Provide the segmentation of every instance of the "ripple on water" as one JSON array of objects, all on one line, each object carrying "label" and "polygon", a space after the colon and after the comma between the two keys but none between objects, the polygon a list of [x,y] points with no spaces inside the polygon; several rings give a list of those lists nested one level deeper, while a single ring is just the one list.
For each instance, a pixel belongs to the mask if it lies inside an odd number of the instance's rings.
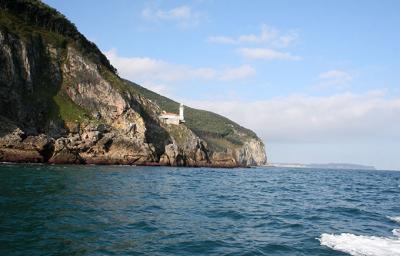
[{"label": "ripple on water", "polygon": [[245,215],[241,214],[239,211],[233,210],[209,210],[205,215],[210,218],[225,218],[233,220],[238,220],[246,218]]},{"label": "ripple on water", "polygon": [[156,205],[148,205],[150,206],[146,206],[143,210],[143,211],[148,212],[156,212],[164,209],[160,206]]},{"label": "ripple on water", "polygon": [[188,255],[195,254],[199,253],[204,254],[210,253],[218,251],[218,249],[223,248],[229,248],[229,245],[221,241],[209,240],[197,240],[193,241],[187,241],[171,243],[165,246],[160,250],[167,253],[171,253],[174,255]]},{"label": "ripple on water", "polygon": [[291,246],[286,245],[282,244],[269,244],[267,245],[258,247],[258,250],[254,253],[261,252],[265,255],[273,254],[277,254],[288,255],[295,252],[295,249]]},{"label": "ripple on water", "polygon": [[400,223],[400,216],[396,216],[394,217],[388,216],[389,219],[395,222]]},{"label": "ripple on water", "polygon": [[127,229],[142,230],[140,231],[150,232],[157,231],[158,229],[155,225],[150,223],[146,221],[140,221],[132,223],[131,223],[126,226]]}]

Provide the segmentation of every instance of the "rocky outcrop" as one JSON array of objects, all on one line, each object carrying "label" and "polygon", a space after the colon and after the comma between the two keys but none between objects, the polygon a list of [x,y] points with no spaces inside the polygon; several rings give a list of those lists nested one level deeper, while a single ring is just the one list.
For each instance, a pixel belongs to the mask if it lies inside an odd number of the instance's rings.
[{"label": "rocky outcrop", "polygon": [[209,156],[209,152],[205,142],[194,134],[190,129],[183,125],[175,126],[177,125],[172,125],[165,127],[171,136],[172,143],[165,146],[165,150],[164,154],[160,158],[160,165],[183,166],[213,166],[213,161]]},{"label": "rocky outcrop", "polygon": [[41,134],[37,136],[28,136],[19,128],[12,122],[4,117],[0,117],[0,161],[15,162],[32,162],[36,163],[41,162],[45,162],[49,159],[52,154],[53,150],[53,140],[49,137],[47,135]]},{"label": "rocky outcrop", "polygon": [[[0,23],[0,162],[45,162],[57,164],[125,164],[144,165],[232,167],[265,164],[266,158],[263,143],[257,138],[235,130],[239,141],[234,143],[224,142],[225,146],[213,147],[213,142],[203,137],[186,124],[168,125],[160,122],[159,116],[162,111],[160,106],[136,91],[131,86],[120,79],[106,58],[78,32],[65,32],[58,23],[51,26],[62,32],[47,31],[43,33],[44,28],[30,27],[22,18],[17,26],[13,25],[18,18],[18,13],[10,13],[0,5],[1,18]],[[12,22],[6,22],[10,15]],[[20,30],[24,26],[30,29]]]},{"label": "rocky outcrop", "polygon": [[261,140],[252,138],[249,138],[251,139],[245,141],[243,145],[240,149],[236,151],[236,158],[241,165],[246,166],[255,166],[266,163],[266,158],[264,146]]}]

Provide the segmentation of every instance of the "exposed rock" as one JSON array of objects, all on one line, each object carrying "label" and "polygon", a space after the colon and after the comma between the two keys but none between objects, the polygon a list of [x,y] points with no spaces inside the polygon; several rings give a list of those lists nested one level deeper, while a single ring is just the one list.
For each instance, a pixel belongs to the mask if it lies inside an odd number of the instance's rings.
[{"label": "exposed rock", "polygon": [[54,152],[53,156],[49,159],[49,163],[62,164],[74,164],[83,163],[83,161],[78,152],[78,151],[73,149],[68,146],[69,140],[65,138],[60,138],[55,141],[54,148]]},{"label": "exposed rock", "polygon": [[1,138],[0,136],[0,143],[1,147],[7,148],[14,147],[20,147],[22,143],[23,138],[25,135],[23,131],[19,128],[17,127],[12,130],[8,132],[3,134]]},{"label": "exposed rock", "polygon": [[43,162],[45,162],[52,156],[54,149],[54,139],[51,138],[46,135],[42,134],[41,134],[37,136],[28,136],[23,142],[23,148],[26,149],[34,151],[35,149],[42,157]]},{"label": "exposed rock", "polygon": [[35,150],[20,149],[10,148],[0,148],[0,162],[6,162],[27,163],[39,163],[44,162],[43,156],[41,156],[39,152]]},{"label": "exposed rock", "polygon": [[259,140],[253,139],[249,139],[249,140],[245,142],[243,146],[236,152],[236,156],[235,159],[237,159],[238,163],[239,163],[244,166],[253,166],[266,163],[267,161],[265,153],[265,151],[263,143]]},{"label": "exposed rock", "polygon": [[65,125],[66,129],[70,132],[68,133],[76,134],[74,133],[79,133],[80,129],[80,123],[76,122],[65,122]]},{"label": "exposed rock", "polygon": [[232,152],[214,152],[212,156],[213,162],[216,167],[233,167],[238,166],[238,164],[233,156]]},{"label": "exposed rock", "polygon": [[170,144],[165,146],[165,152],[160,158],[160,163],[161,165],[165,165],[176,166],[177,164],[177,158],[179,154],[178,150],[178,146],[175,144]]}]

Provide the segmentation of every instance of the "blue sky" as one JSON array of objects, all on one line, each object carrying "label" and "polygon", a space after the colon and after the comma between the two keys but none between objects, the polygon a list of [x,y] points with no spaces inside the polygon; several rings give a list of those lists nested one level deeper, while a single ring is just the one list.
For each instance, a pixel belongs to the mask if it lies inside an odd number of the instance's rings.
[{"label": "blue sky", "polygon": [[220,1],[206,0],[180,1],[134,1],[124,0],[108,1],[94,0],[78,1],[44,0],[63,13],[91,40],[106,54],[122,76],[189,105],[218,112],[254,130],[264,139],[270,162],[298,162],[302,163],[347,162],[374,165],[379,168],[400,169],[400,154],[398,148],[400,140],[400,31],[399,1],[351,1],[347,0],[323,1]]}]

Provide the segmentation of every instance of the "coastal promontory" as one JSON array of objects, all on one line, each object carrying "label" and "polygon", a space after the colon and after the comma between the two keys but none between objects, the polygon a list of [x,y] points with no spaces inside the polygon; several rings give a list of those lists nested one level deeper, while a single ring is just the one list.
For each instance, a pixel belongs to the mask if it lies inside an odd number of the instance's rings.
[{"label": "coastal promontory", "polygon": [[33,0],[0,0],[0,162],[25,162],[67,164],[124,164],[147,165],[231,167],[260,165],[266,162],[264,144],[255,133],[224,117],[214,113],[183,106],[181,110],[179,103],[149,90],[135,83],[120,78],[116,70],[95,44],[86,39],[69,20],[56,10],[39,1]]}]

